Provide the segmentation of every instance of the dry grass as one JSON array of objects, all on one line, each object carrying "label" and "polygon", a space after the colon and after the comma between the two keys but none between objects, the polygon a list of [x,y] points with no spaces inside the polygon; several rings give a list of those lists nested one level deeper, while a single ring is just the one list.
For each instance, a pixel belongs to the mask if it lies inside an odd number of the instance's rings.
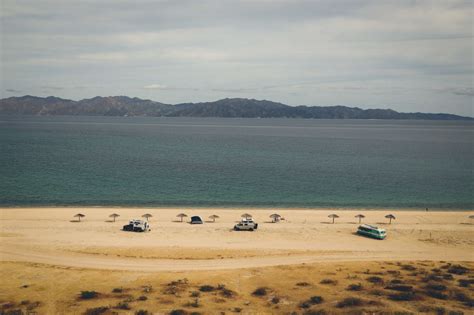
[{"label": "dry grass", "polygon": [[[473,308],[472,288],[459,285],[464,279],[469,285],[474,276],[472,263],[454,263],[442,269],[446,263],[418,262],[400,265],[401,273],[394,273],[391,265],[380,262],[352,262],[335,264],[323,263],[304,265],[243,269],[236,271],[199,271],[183,273],[147,273],[83,270],[22,263],[1,263],[0,274],[5,281],[0,284],[0,314],[32,311],[41,314],[68,313],[95,315],[114,312],[132,314],[150,314],[157,312],[164,314],[252,313],[343,314],[347,313],[356,314],[372,313],[397,314],[426,312],[440,314],[468,314]],[[451,268],[453,280],[422,282],[429,275],[446,273]],[[416,276],[408,275],[414,270],[404,270],[402,265],[410,265],[420,273]]]}]

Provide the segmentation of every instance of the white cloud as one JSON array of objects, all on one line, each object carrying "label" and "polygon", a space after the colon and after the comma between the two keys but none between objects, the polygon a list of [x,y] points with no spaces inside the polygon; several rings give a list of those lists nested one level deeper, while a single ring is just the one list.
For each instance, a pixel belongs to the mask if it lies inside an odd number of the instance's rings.
[{"label": "white cloud", "polygon": [[149,84],[151,85],[147,85],[142,88],[147,89],[156,89],[158,90],[167,89],[167,86],[166,85],[158,84]]},{"label": "white cloud", "polygon": [[[464,87],[472,85],[473,71],[472,2],[459,0],[421,1],[401,0],[393,1],[359,0],[243,1],[211,0],[136,1],[116,0],[68,2],[51,0],[37,1],[23,1],[3,0],[2,5],[2,76],[9,79],[8,86],[32,94],[41,92],[41,86],[54,86],[59,82],[67,82],[72,86],[88,86],[83,89],[64,89],[61,96],[72,98],[119,94],[151,98],[157,95],[167,98],[156,100],[171,103],[207,100],[228,96],[267,98],[292,104],[342,104],[366,107],[394,107],[398,110],[413,110],[431,108],[434,112],[445,108],[447,102],[458,113],[468,113],[472,110]],[[167,85],[149,83],[165,80]]]}]

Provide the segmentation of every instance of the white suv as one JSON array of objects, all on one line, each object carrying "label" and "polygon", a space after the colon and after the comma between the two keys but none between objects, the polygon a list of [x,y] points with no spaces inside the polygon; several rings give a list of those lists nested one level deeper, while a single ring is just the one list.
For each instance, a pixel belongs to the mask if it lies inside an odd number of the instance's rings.
[{"label": "white suv", "polygon": [[237,231],[253,231],[257,229],[258,228],[258,224],[253,221],[253,219],[243,219],[243,220],[234,226],[234,230]]},{"label": "white suv", "polygon": [[145,232],[150,230],[150,228],[148,222],[142,220],[134,219],[129,221],[129,224],[123,226],[123,231],[124,231]]}]

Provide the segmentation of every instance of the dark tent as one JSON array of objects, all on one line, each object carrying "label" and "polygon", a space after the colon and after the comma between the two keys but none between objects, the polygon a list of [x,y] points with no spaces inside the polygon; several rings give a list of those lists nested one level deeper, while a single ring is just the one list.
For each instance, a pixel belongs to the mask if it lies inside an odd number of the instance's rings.
[{"label": "dark tent", "polygon": [[189,223],[194,224],[203,224],[203,221],[200,216],[192,216],[191,218],[191,222]]}]

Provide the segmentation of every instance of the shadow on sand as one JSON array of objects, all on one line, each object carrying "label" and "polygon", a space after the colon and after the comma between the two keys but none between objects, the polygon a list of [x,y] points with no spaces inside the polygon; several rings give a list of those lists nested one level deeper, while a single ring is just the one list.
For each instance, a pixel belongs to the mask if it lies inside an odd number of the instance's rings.
[{"label": "shadow on sand", "polygon": [[83,221],[75,220],[71,220],[68,222],[74,223],[78,223]]},{"label": "shadow on sand", "polygon": [[359,234],[356,232],[351,232],[352,235],[362,238],[372,240],[377,240],[379,239],[369,237]]}]

